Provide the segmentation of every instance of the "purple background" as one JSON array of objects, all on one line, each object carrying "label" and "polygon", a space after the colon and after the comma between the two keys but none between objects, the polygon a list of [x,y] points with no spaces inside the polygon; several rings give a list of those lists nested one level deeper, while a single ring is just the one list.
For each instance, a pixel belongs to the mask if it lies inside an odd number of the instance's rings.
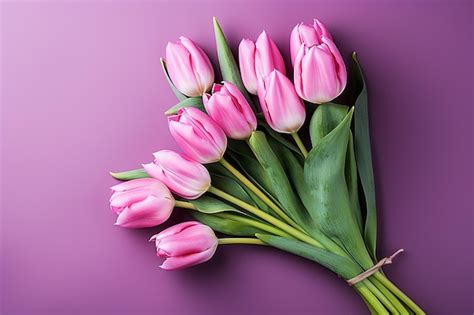
[{"label": "purple background", "polygon": [[163,111],[176,102],[162,75],[159,62],[167,42],[185,34],[195,40],[215,59],[211,16],[217,15],[234,48],[243,36],[254,39],[264,27],[288,56],[288,34],[296,23],[317,16],[329,26],[344,56],[357,49],[368,79],[372,133],[380,216],[379,255],[386,255],[403,246],[407,251],[385,272],[430,314],[472,314],[473,274],[472,220],[473,162],[473,80],[472,1],[341,2],[337,1],[280,2],[208,1],[197,4],[190,2],[50,2],[1,3],[2,53],[1,144],[1,314],[365,314],[366,310],[360,299],[346,284],[324,269],[308,261],[268,248],[241,246],[220,248],[211,262],[179,273],[159,270],[153,246],[146,241],[157,229],[128,230],[113,226],[115,217],[108,208],[109,188],[114,183],[107,171],[130,169],[150,160],[152,152],[162,148],[176,148],[168,132]]}]

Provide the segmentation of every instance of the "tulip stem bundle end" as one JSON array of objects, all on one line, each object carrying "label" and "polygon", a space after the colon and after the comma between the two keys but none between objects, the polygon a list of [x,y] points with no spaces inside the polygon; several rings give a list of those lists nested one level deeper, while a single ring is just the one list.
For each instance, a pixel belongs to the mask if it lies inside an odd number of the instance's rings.
[{"label": "tulip stem bundle end", "polygon": [[308,155],[308,152],[304,144],[299,136],[297,132],[293,132],[295,133],[291,133],[292,136],[294,140],[304,157],[306,159]]}]

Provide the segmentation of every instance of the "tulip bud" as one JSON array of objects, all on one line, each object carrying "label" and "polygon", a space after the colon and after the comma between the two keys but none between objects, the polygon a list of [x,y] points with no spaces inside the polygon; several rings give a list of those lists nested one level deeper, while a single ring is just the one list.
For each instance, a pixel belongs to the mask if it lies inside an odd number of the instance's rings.
[{"label": "tulip bud", "polygon": [[203,50],[191,40],[183,36],[181,36],[178,43],[168,42],[166,49],[166,62],[168,74],[176,88],[182,93],[188,96],[193,97],[202,95],[210,88],[214,81],[214,73],[211,62]]},{"label": "tulip bud", "polygon": [[158,180],[150,178],[142,178],[129,181],[110,187],[114,192],[110,199],[110,204],[111,208],[118,216],[115,225],[119,225],[123,227],[132,228],[143,228],[156,226],[166,221],[170,216],[174,207],[175,201],[167,187]]},{"label": "tulip bud", "polygon": [[300,97],[312,103],[321,104],[332,100],[341,94],[345,87],[347,82],[347,77],[346,68],[341,55],[324,25],[316,20],[312,27],[302,24],[297,25],[293,30],[291,37],[291,52],[294,63],[294,80],[296,91]]},{"label": "tulip bud", "polygon": [[301,100],[296,93],[294,86],[286,76],[277,70],[273,70],[265,79],[259,81],[258,90],[258,95],[264,116],[268,124],[275,130],[282,133],[293,133],[299,130],[305,121],[305,108]]},{"label": "tulip bud", "polygon": [[170,150],[162,150],[153,154],[155,158],[153,163],[145,164],[143,166],[146,172],[152,177],[157,179],[166,185],[171,191],[184,198],[189,199],[196,199],[206,192],[210,186],[211,182],[210,174],[203,165],[185,156]]},{"label": "tulip bud", "polygon": [[276,69],[285,74],[286,72],[283,58],[278,48],[272,39],[271,39],[264,30],[259,36],[255,44],[250,39],[243,39],[239,46],[239,64],[243,83],[249,93],[256,95],[257,91],[258,80],[267,76],[272,71]]},{"label": "tulip bud", "polygon": [[209,115],[224,131],[229,138],[240,140],[249,138],[252,132],[256,129],[257,123],[256,117],[250,106],[244,96],[236,86],[229,82],[223,82],[223,85],[218,84],[214,84],[212,96],[208,94],[203,95],[203,103]]},{"label": "tulip bud", "polygon": [[218,240],[215,234],[211,228],[198,222],[192,221],[175,225],[151,237],[149,241],[155,241],[157,253],[157,256],[165,259],[160,268],[167,270],[177,270],[199,264],[207,261],[212,258],[218,245]]},{"label": "tulip bud", "polygon": [[177,115],[169,116],[168,121],[171,134],[177,143],[188,157],[203,164],[217,162],[223,157],[227,144],[227,139],[224,132],[215,121],[201,111],[192,107],[180,109]]},{"label": "tulip bud", "polygon": [[292,31],[290,38],[290,46],[291,60],[293,64],[295,60],[297,53],[300,47],[304,44],[309,46],[318,45],[322,44],[321,39],[323,36],[328,39],[333,40],[331,35],[323,23],[316,19],[314,19],[313,25],[307,25],[303,23],[296,25]]}]

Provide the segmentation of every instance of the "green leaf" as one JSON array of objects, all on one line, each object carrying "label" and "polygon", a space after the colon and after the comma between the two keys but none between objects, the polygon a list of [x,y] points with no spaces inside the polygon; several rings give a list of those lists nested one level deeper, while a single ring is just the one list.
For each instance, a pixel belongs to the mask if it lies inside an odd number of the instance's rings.
[{"label": "green leaf", "polygon": [[123,181],[125,181],[142,178],[148,178],[149,176],[145,171],[144,169],[134,169],[136,170],[132,170],[121,172],[110,172],[109,174],[116,179]]},{"label": "green leaf", "polygon": [[241,200],[254,206],[256,206],[256,204],[250,196],[237,181],[232,178],[216,174],[212,174],[212,185],[217,188]]},{"label": "green leaf", "polygon": [[358,185],[357,166],[355,158],[354,145],[353,137],[352,132],[350,134],[347,152],[346,159],[345,173],[346,181],[353,211],[360,231],[364,234],[364,226],[362,220],[362,216],[360,204],[359,200]]},{"label": "green leaf", "polygon": [[202,98],[198,97],[190,97],[192,98],[187,98],[181,101],[177,104],[167,110],[165,113],[167,116],[176,114],[180,108],[189,107],[195,107],[205,112],[205,109],[202,100]]},{"label": "green leaf", "polygon": [[[285,169],[286,174],[289,176],[292,185],[297,192],[300,199],[307,201],[302,204],[311,204],[312,200],[304,181],[304,171],[303,166],[304,160],[299,158],[301,155],[296,155],[290,150],[284,146],[280,145],[276,140],[270,140],[269,142],[272,148],[279,158]],[[301,206],[298,212],[301,219],[300,223],[310,235],[323,244],[327,246],[334,246],[334,242],[321,232],[316,223],[310,215],[305,207]]]},{"label": "green leaf", "polygon": [[173,92],[180,101],[181,101],[187,98],[187,96],[178,91],[171,79],[167,70],[167,68],[165,60],[162,58],[160,58],[160,62],[164,73],[167,81]]},{"label": "green leaf", "polygon": [[[233,194],[235,190],[236,191],[244,190],[246,194],[241,199],[245,201],[250,204],[254,205],[258,208],[267,212],[272,212],[270,208],[253,192],[248,188],[242,184],[240,182],[234,175],[219,163],[213,163],[211,164],[207,164],[206,166],[212,177],[212,183],[218,188],[224,191],[237,197],[237,195]],[[219,183],[219,177],[227,178],[225,186]],[[249,202],[244,199],[250,197]],[[242,194],[241,192],[237,194]]]},{"label": "green leaf", "polygon": [[191,203],[196,207],[198,211],[209,214],[224,212],[229,211],[235,212],[242,213],[241,211],[221,200],[207,195],[203,195],[197,199],[191,200],[185,200]]},{"label": "green leaf", "polygon": [[[317,146],[320,141],[335,128],[339,125],[346,115],[349,109],[348,106],[331,103],[325,103],[318,106],[313,115],[310,124],[310,134],[313,146]],[[357,169],[354,152],[352,133],[350,134],[347,152],[345,174],[347,184],[353,211],[360,229],[362,233],[363,231],[362,217],[359,200],[358,189],[358,184]]]},{"label": "green leaf", "polygon": [[239,141],[228,141],[228,149],[227,154],[231,156],[233,160],[241,169],[245,174],[257,187],[263,191],[275,201],[276,201],[276,195],[272,188],[272,182],[263,168],[259,163],[255,157],[253,153],[245,142]]},{"label": "green leaf", "polygon": [[253,236],[257,233],[262,233],[263,231],[243,223],[226,218],[223,218],[215,215],[207,214],[195,211],[191,211],[192,216],[202,223],[207,225],[215,231],[226,234],[234,236]]},{"label": "green leaf", "polygon": [[282,250],[305,258],[318,263],[324,266],[337,274],[347,280],[352,278],[362,272],[361,268],[353,261],[348,258],[334,254],[326,250],[312,246],[303,242],[294,239],[290,239],[266,234],[257,234],[255,236],[267,244]]},{"label": "green leaf", "polygon": [[297,146],[292,142],[288,141],[283,135],[275,131],[265,122],[261,120],[258,120],[258,124],[264,127],[268,134],[274,139],[295,153],[301,156],[303,156],[301,152]]},{"label": "green leaf", "polygon": [[308,211],[323,233],[335,241],[344,245],[345,249],[365,268],[370,268],[373,264],[367,251],[353,211],[345,178],[345,164],[350,132],[350,126],[354,109],[351,109],[342,122],[321,140],[317,146],[311,150],[305,162],[304,171],[304,178],[306,187],[309,193],[309,200],[303,200]]},{"label": "green leaf", "polygon": [[[303,160],[299,154],[295,156],[294,152],[289,149],[285,146],[282,146],[277,140],[269,138],[269,143],[272,149],[280,160],[280,162],[284,168],[285,172],[288,176],[293,187],[296,191],[301,200],[306,194],[306,187],[304,184]],[[305,208],[301,207],[299,215],[304,218],[303,223],[305,225],[309,227],[311,225],[306,225],[310,220],[307,212]]]},{"label": "green leaf", "polygon": [[344,118],[349,110],[348,106],[331,103],[326,103],[318,106],[315,111],[311,119],[309,129],[310,136],[313,147],[317,146],[321,139],[334,129]]},{"label": "green leaf", "polygon": [[283,167],[278,158],[270,146],[264,133],[260,131],[254,131],[251,136],[248,142],[253,152],[259,163],[263,168],[268,178],[272,184],[272,191],[274,192],[277,199],[289,216],[298,223],[302,222],[301,210],[304,208],[302,204],[293,190],[290,182],[286,175]]},{"label": "green leaf", "polygon": [[256,109],[250,96],[246,90],[244,86],[241,78],[239,69],[236,62],[231,50],[227,42],[224,34],[216,18],[214,16],[213,20],[215,35],[216,44],[219,63],[222,76],[223,80],[230,82],[237,86],[243,94],[254,111]]},{"label": "green leaf", "polygon": [[351,73],[351,82],[355,87],[357,98],[355,102],[354,124],[355,136],[355,157],[357,164],[360,179],[365,197],[366,211],[366,218],[364,236],[365,242],[373,258],[376,257],[377,224],[376,201],[374,179],[371,151],[368,110],[367,90],[361,67],[358,61],[355,51],[352,56],[353,62],[353,67]]}]

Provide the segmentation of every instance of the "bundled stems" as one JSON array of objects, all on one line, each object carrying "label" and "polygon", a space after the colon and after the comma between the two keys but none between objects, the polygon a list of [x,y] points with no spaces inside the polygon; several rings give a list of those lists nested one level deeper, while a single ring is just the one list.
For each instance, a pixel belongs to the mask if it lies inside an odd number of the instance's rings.
[{"label": "bundled stems", "polygon": [[378,280],[389,290],[397,297],[406,305],[417,314],[425,314],[425,312],[417,305],[397,287],[387,278],[380,272],[377,272],[372,276]]},{"label": "bundled stems", "polygon": [[259,221],[237,215],[226,213],[217,213],[216,216],[244,223],[259,229],[281,237],[292,238],[292,236],[285,232],[271,225],[269,225]]},{"label": "bundled stems", "polygon": [[223,158],[218,162],[222,165],[230,172],[244,185],[248,188],[267,205],[280,217],[293,227],[302,230],[282,209],[277,205],[264,193],[254,184],[249,180],[239,171],[226,160]]},{"label": "bundled stems", "polygon": [[391,293],[382,283],[375,278],[374,277],[370,277],[370,282],[372,282],[375,286],[391,303],[396,310],[398,314],[403,315],[409,315],[409,313],[405,307],[396,296]]},{"label": "bundled stems", "polygon": [[[409,315],[407,307],[416,314],[425,314],[423,310],[417,305],[380,272],[376,273],[353,286],[362,297],[372,312],[376,314],[392,314]],[[213,214],[219,217],[241,222],[278,236],[289,238],[294,238],[319,248],[325,248],[320,242],[312,238],[306,234],[269,214],[223,191],[211,186],[209,192],[230,202],[253,214],[271,224],[269,224],[245,217],[228,213],[223,213]],[[259,239],[254,238],[220,238],[219,245],[233,244],[267,245]],[[191,202],[176,200],[175,204],[177,207],[194,210],[198,210]],[[342,255],[350,258],[346,253]],[[328,250],[333,251],[333,248]]]},{"label": "bundled stems", "polygon": [[364,299],[370,306],[369,308],[376,314],[388,314],[387,310],[385,308],[375,295],[363,284],[365,280],[359,283],[358,283],[354,286],[355,288]]},{"label": "bundled stems", "polygon": [[321,243],[304,233],[300,230],[295,228],[267,213],[223,191],[211,186],[208,191],[209,192],[226,200],[238,206],[262,219],[270,223],[299,240],[320,248],[324,248]]}]

